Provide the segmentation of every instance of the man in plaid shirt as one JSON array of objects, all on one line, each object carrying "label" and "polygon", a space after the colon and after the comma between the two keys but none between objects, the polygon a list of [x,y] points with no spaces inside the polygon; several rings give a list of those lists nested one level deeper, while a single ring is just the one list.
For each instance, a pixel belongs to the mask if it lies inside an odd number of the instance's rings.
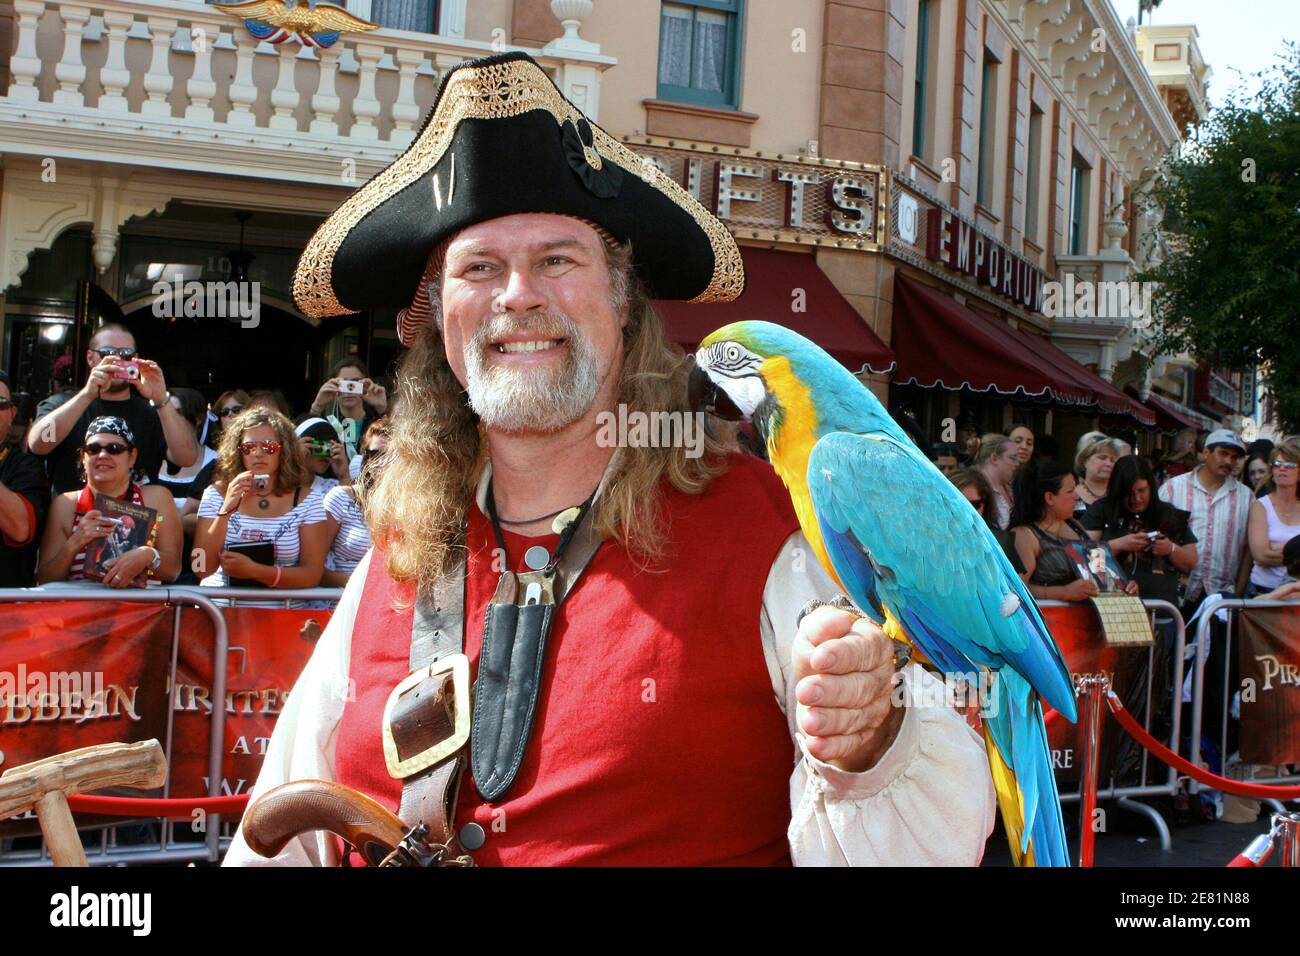
[{"label": "man in plaid shirt", "polygon": [[1192,614],[1205,595],[1226,591],[1238,593],[1238,579],[1245,564],[1249,510],[1254,498],[1251,489],[1233,477],[1235,465],[1245,455],[1245,445],[1234,432],[1220,428],[1207,436],[1202,463],[1189,472],[1170,479],[1159,489],[1159,499],[1190,513],[1190,527],[1198,542],[1198,563],[1191,576],[1185,600],[1184,616]]}]

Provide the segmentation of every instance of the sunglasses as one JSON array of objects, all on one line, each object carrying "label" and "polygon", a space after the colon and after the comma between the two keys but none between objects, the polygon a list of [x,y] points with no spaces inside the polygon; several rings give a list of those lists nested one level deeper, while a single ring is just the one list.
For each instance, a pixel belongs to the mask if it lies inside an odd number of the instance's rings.
[{"label": "sunglasses", "polygon": [[15,403],[9,399],[0,399],[0,412],[6,411],[15,406]]},{"label": "sunglasses", "polygon": [[263,440],[255,442],[242,442],[239,447],[242,454],[247,455],[251,455],[259,447],[268,454],[276,454],[280,452],[281,448],[281,442],[272,440]]},{"label": "sunglasses", "polygon": [[105,452],[114,457],[125,453],[130,450],[130,446],[119,442],[105,443],[89,443],[83,446],[83,452],[92,457],[96,457],[100,454]]},{"label": "sunglasses", "polygon": [[1300,464],[1291,461],[1278,459],[1271,464],[1274,469],[1278,469],[1290,471],[1300,468]]},{"label": "sunglasses", "polygon": [[239,414],[244,410],[244,406],[240,405],[231,405],[233,406],[228,406],[220,411],[220,417],[223,418]]},{"label": "sunglasses", "polygon": [[110,347],[95,349],[90,350],[103,357],[114,356],[126,359],[134,358],[137,354],[137,349],[130,347],[122,347],[118,348]]}]

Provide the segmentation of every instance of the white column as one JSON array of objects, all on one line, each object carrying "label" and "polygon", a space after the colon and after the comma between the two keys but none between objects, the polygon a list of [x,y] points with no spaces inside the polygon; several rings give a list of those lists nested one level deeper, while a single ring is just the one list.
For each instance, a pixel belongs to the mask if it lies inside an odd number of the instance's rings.
[{"label": "white column", "polygon": [[335,83],[338,70],[338,61],[344,44],[340,41],[330,47],[319,49],[319,83],[317,91],[312,97],[311,104],[314,115],[311,121],[309,130],[312,134],[336,137],[338,133],[338,126],[335,118],[340,106],[340,100],[336,93]]},{"label": "white column", "polygon": [[467,7],[467,0],[443,0],[440,6],[440,22],[435,25],[435,30],[441,35],[451,37],[464,38],[465,34]]},{"label": "white column", "polygon": [[152,58],[143,83],[148,98],[142,105],[141,113],[148,116],[171,117],[171,107],[167,98],[173,87],[174,80],[170,72],[168,59],[172,39],[179,23],[175,18],[147,17],[147,23],[151,36]]},{"label": "white column", "polygon": [[373,141],[378,139],[378,130],[374,123],[375,118],[379,115],[381,105],[377,98],[375,84],[377,65],[384,52],[381,46],[370,44],[358,44],[355,52],[360,63],[358,92],[353,104],[353,110],[355,121],[350,133],[351,138],[362,140]]},{"label": "white column", "polygon": [[253,84],[253,62],[255,47],[254,42],[246,42],[243,37],[236,35],[236,75],[229,91],[231,109],[226,120],[227,124],[236,127],[247,128],[256,127],[256,117],[251,108],[256,99],[257,89]]},{"label": "white column", "polygon": [[186,91],[189,99],[184,115],[187,120],[210,123],[215,122],[215,114],[210,104],[216,92],[216,84],[213,79],[211,69],[213,46],[220,41],[221,32],[204,27],[198,27],[203,32],[197,36],[192,33],[192,47],[195,59],[193,72],[187,83]]},{"label": "white column", "polygon": [[11,84],[8,93],[9,98],[16,101],[35,102],[39,101],[39,90],[36,83],[41,67],[36,44],[38,22],[46,6],[44,0],[14,0],[14,9],[17,16],[17,47],[10,61]]},{"label": "white column", "polygon": [[114,113],[125,113],[130,109],[124,92],[130,81],[130,74],[125,63],[125,50],[127,34],[134,22],[134,15],[128,12],[105,10],[103,17],[108,36],[108,46],[105,64],[100,73],[100,80],[103,87],[103,92],[98,102],[98,109]]},{"label": "white column", "polygon": [[62,3],[58,9],[63,22],[64,46],[62,58],[55,68],[55,75],[60,87],[53,93],[53,102],[58,105],[79,107],[84,105],[84,96],[79,88],[86,78],[86,68],[82,59],[82,36],[90,14],[90,8]]},{"label": "white column", "polygon": [[413,137],[415,124],[421,117],[420,107],[415,98],[415,87],[416,71],[425,58],[423,52],[417,50],[399,49],[394,52],[400,72],[399,86],[395,102],[390,110],[395,124],[390,140],[404,144]]},{"label": "white column", "polygon": [[295,63],[298,49],[295,44],[285,42],[279,46],[278,52],[279,66],[276,87],[271,91],[270,98],[274,113],[269,120],[269,127],[273,129],[293,131],[297,131],[297,121],[294,113],[300,101],[300,97],[295,85]]},{"label": "white column", "polygon": [[557,72],[556,83],[567,98],[593,121],[598,122],[599,108],[600,72],[594,67],[569,62],[562,64]]}]

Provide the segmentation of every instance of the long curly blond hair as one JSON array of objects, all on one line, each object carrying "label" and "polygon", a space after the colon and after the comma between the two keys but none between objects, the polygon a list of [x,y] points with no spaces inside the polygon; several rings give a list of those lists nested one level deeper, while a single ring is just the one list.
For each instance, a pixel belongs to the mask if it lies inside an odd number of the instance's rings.
[{"label": "long curly blond hair", "polygon": [[303,485],[309,484],[312,478],[305,457],[291,421],[277,411],[265,406],[253,406],[240,413],[223,430],[218,448],[218,461],[213,474],[213,482],[223,493],[231,480],[245,469],[239,447],[246,431],[264,425],[271,427],[281,447],[275,493],[286,494]]},{"label": "long curly blond hair", "polygon": [[[396,583],[413,584],[424,594],[438,577],[450,572],[459,560],[453,549],[465,524],[467,511],[487,456],[477,417],[469,407],[466,392],[447,363],[438,313],[439,295],[430,297],[436,313],[405,356],[397,374],[395,409],[390,415],[391,439],[378,482],[364,494],[364,506],[374,541],[387,549],[387,572]],[[689,458],[685,447],[628,447],[620,450],[592,516],[597,533],[624,546],[634,559],[648,569],[664,554],[667,516],[662,511],[662,482],[666,479],[682,493],[699,494],[726,468],[725,455],[735,448],[735,429],[715,420],[711,426],[718,438],[706,437],[702,456]],[[612,300],[616,311],[626,310],[628,321],[623,331],[624,358],[616,400],[632,412],[673,411],[688,414],[687,383],[690,361],[680,347],[669,341],[644,287],[632,270],[630,248],[606,249]]]}]

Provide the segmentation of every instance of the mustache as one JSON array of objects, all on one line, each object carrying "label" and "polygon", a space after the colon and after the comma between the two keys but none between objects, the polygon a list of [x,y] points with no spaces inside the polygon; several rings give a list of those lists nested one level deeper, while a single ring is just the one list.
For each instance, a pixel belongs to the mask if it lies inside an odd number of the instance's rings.
[{"label": "mustache", "polygon": [[576,324],[565,313],[551,312],[534,312],[516,316],[501,314],[495,315],[476,330],[471,343],[475,348],[482,350],[495,341],[519,334],[530,334],[549,339],[575,339],[580,337],[581,333]]}]

